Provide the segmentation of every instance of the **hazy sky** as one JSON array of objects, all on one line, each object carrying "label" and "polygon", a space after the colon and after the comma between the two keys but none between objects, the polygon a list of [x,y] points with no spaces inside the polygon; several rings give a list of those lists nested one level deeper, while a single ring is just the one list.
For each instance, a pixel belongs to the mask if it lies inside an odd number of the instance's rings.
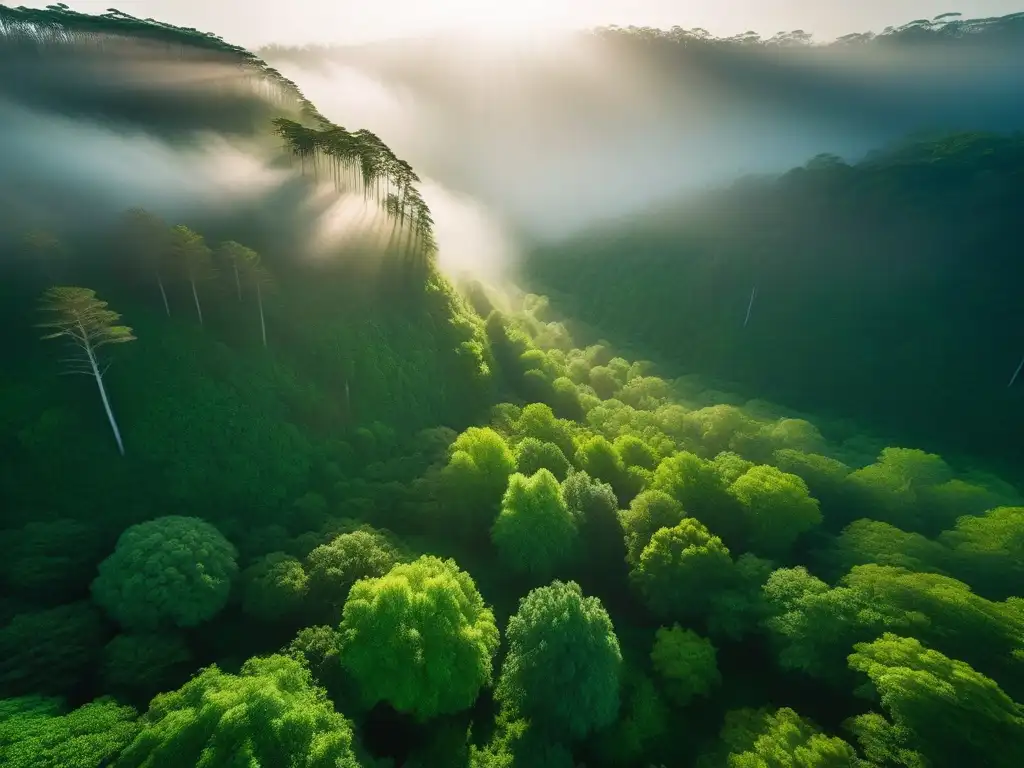
[{"label": "hazy sky", "polygon": [[[112,6],[138,17],[151,17],[216,33],[237,44],[253,47],[272,42],[287,44],[340,42],[345,43],[414,35],[456,27],[483,28],[517,31],[527,28],[589,27],[603,24],[702,27],[717,35],[730,35],[752,29],[764,35],[801,28],[814,34],[817,39],[830,39],[850,32],[879,31],[886,26],[957,10],[970,17],[1000,15],[1024,10],[1024,0],[962,0],[956,4],[943,0],[279,0],[67,0],[72,9],[99,13]],[[40,2],[9,0],[10,4],[44,7],[50,0]]]}]

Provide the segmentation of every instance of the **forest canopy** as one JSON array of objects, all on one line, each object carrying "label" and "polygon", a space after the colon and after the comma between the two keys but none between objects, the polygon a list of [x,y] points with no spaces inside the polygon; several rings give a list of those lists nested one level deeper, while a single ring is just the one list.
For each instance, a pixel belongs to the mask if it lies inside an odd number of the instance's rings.
[{"label": "forest canopy", "polygon": [[[55,205],[46,221],[0,216],[0,321],[10,337],[0,385],[0,765],[21,768],[331,767],[862,768],[1017,768],[1024,760],[1024,502],[1013,450],[1019,388],[1001,366],[1024,348],[994,330],[999,314],[1012,315],[1021,137],[978,133],[906,138],[854,163],[823,155],[779,177],[743,180],[695,203],[530,257],[523,276],[552,293],[452,281],[437,266],[443,244],[415,171],[370,129],[346,130],[320,113],[293,84],[254,55],[213,36],[114,11],[92,17],[59,5],[44,10],[0,8],[0,70],[30,54],[46,64],[29,87],[0,84],[22,102],[59,70],[70,79],[34,102],[44,112],[67,96],[84,61],[126,67],[140,48],[161,59],[227,60],[243,72],[246,118],[228,122],[206,90],[167,132],[187,135],[196,124],[247,135],[250,151],[287,177],[275,201],[188,217],[137,204],[83,224]],[[383,228],[381,240],[336,242],[320,264],[302,257],[311,200],[351,201]],[[871,46],[1016,35],[1018,17],[970,23],[951,16],[834,44]],[[105,104],[87,87],[68,113],[110,110],[114,122],[161,129],[160,89],[144,85]],[[626,45],[801,47],[805,36],[708,42],[698,31],[597,30]],[[960,358],[938,358],[955,337]]]}]

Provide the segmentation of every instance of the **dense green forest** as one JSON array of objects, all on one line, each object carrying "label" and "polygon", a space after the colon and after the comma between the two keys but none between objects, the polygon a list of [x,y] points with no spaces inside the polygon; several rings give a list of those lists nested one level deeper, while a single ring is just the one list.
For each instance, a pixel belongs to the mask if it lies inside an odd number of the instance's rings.
[{"label": "dense green forest", "polygon": [[1024,135],[960,133],[909,138],[852,163],[824,154],[779,177],[749,178],[696,202],[686,202],[531,253],[528,271],[536,286],[558,297],[569,313],[647,355],[732,382],[741,389],[817,411],[848,415],[932,448],[1005,460],[1009,471],[1018,472],[1019,438],[1024,421],[1024,382],[1010,381],[1024,353],[1024,320],[1017,290],[1022,278],[1016,211],[1024,206]]},{"label": "dense green forest", "polygon": [[[434,226],[415,171],[372,132],[335,125],[273,68],[218,38],[113,11],[90,17],[57,5],[43,11],[0,7],[0,63],[39,61],[72,79],[100,62],[136,57],[178,75],[197,63],[224,74],[187,89],[131,88],[99,87],[87,78],[34,93],[13,84],[3,99],[83,120],[98,113],[182,147],[209,130],[246,139],[247,151],[288,176],[281,188],[235,206],[171,218],[143,200],[126,210],[30,205],[0,215],[0,315],[6,351],[0,386],[0,765],[6,768],[398,768],[676,768],[951,768],[1024,765],[1024,501],[1014,484],[1012,431],[1019,403],[1002,370],[1005,330],[1014,310],[1012,249],[1022,145],[1019,138],[981,135],[912,140],[851,166],[826,156],[779,178],[739,182],[680,219],[674,209],[641,232],[582,241],[526,271],[550,296],[471,283],[457,287],[439,271]],[[373,228],[315,260],[304,247],[329,199],[358,200]],[[957,379],[936,358],[944,329],[960,338]],[[898,438],[916,431],[955,446],[945,457]],[[914,313],[916,306],[949,303],[940,328]],[[857,311],[873,317],[874,344],[858,337]],[[835,363],[842,333],[862,340]]]}]

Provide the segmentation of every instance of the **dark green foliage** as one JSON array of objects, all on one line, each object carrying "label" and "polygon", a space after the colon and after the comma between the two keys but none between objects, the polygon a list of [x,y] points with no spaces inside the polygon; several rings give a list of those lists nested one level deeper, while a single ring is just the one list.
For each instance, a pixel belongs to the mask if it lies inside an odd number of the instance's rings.
[{"label": "dark green foliage", "polygon": [[340,535],[331,541],[312,550],[305,561],[311,598],[336,620],[353,584],[360,579],[381,577],[404,557],[393,542],[382,532],[370,529],[362,529]]},{"label": "dark green foliage", "polygon": [[177,690],[155,697],[141,720],[142,730],[117,761],[118,768],[154,768],[187,765],[227,766],[232,765],[329,766],[333,768],[360,768],[353,752],[353,734],[350,724],[336,712],[320,690],[312,684],[309,671],[298,662],[282,655],[249,659],[238,675],[227,674],[212,665]]},{"label": "dark green foliage", "polygon": [[91,673],[107,636],[107,631],[97,610],[89,602],[79,602],[41,611],[18,613],[0,631],[0,696],[17,696],[34,693],[57,694],[71,690]]},{"label": "dark green foliage", "polygon": [[[854,163],[813,163],[770,178],[741,181],[728,188],[532,251],[525,267],[532,283],[558,295],[562,312],[636,344],[643,352],[737,384],[739,389],[805,408],[845,414],[888,433],[911,435],[914,444],[943,444],[953,450],[1007,461],[1018,442],[1022,400],[1003,390],[1022,352],[1020,340],[1002,319],[1015,316],[1020,280],[1015,212],[1021,205],[1019,179],[1024,162],[1024,140],[1019,133],[944,133],[940,131],[896,141]],[[932,44],[960,51],[959,44],[985,46],[979,40],[1019,41],[1019,16],[1005,18],[924,20],[877,35],[852,35],[835,44],[845,50],[902,51],[910,61]],[[661,66],[667,57],[688,72],[703,50],[716,61],[749,44],[761,50],[752,56],[777,56],[779,41],[707,38],[703,31],[640,29],[609,32],[615,38],[633,37]],[[809,56],[808,68],[820,66],[819,48],[781,44],[789,57]],[[759,289],[749,326],[742,323],[754,283]],[[1007,131],[1020,130],[1019,117],[998,123]],[[800,99],[813,98],[801,79]],[[884,519],[909,531],[902,520]]]},{"label": "dark green foliage", "polygon": [[6,768],[93,768],[111,764],[125,746],[133,740],[139,729],[135,710],[110,699],[99,699],[65,714],[59,699],[29,696],[0,701],[0,763]]},{"label": "dark green foliage", "polygon": [[95,568],[103,556],[103,541],[99,531],[86,523],[72,519],[62,519],[49,522],[32,522],[4,537],[1,552],[0,573],[11,594],[23,594],[37,601],[60,602],[67,598],[76,598],[85,594],[85,587],[92,577]]},{"label": "dark green foliage", "polygon": [[293,616],[301,609],[309,587],[309,580],[301,562],[297,559],[283,552],[272,552],[258,560],[242,573],[242,607],[244,612],[258,619],[272,621]]},{"label": "dark green foliage", "polygon": [[572,470],[562,485],[562,493],[569,511],[576,519],[579,532],[580,547],[586,556],[578,563],[585,571],[584,586],[591,588],[591,584],[600,585],[601,590],[617,588],[624,583],[626,574],[625,559],[624,532],[618,509],[618,501],[611,486],[591,477],[585,472]]},{"label": "dark green foliage", "polygon": [[490,683],[492,659],[500,638],[493,614],[484,603],[471,577],[456,566],[455,562],[426,555],[409,564],[397,565],[381,578],[362,579],[353,586],[346,601],[340,628],[341,662],[358,682],[368,704],[386,700],[397,710],[425,719],[471,707],[481,687]]},{"label": "dark green foliage", "polygon": [[212,525],[196,517],[167,516],[130,527],[120,536],[114,553],[100,564],[99,574],[92,586],[93,598],[114,618],[128,629],[151,630],[166,626],[191,627],[210,619],[226,605],[237,572],[236,549]]},{"label": "dark green foliage", "polygon": [[619,717],[613,725],[597,734],[595,741],[595,758],[600,765],[615,766],[634,763],[648,756],[660,756],[667,761],[679,744],[671,744],[670,726],[674,719],[668,705],[650,678],[641,672],[627,666],[622,683],[621,698],[622,702]]},{"label": "dark green foliage", "polygon": [[176,634],[161,633],[157,634],[121,634],[113,638],[103,649],[101,676],[104,690],[146,704],[154,694],[166,689],[168,684],[188,668],[192,655],[182,637]]},{"label": "dark green foliage", "polygon": [[[510,619],[506,633],[509,648],[494,694],[503,705],[527,718],[533,725],[561,738],[576,740],[611,723],[618,714],[620,651],[612,623],[598,598],[583,596],[578,584],[555,581],[549,586],[534,589],[520,601],[519,611]],[[565,695],[568,690],[576,693],[571,697]]]}]

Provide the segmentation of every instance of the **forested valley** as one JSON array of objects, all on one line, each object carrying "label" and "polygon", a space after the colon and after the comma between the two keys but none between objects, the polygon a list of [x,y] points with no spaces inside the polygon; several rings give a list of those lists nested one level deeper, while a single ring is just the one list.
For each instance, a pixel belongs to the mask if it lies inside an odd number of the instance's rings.
[{"label": "forested valley", "polygon": [[[0,318],[6,350],[0,377],[0,764],[4,768],[947,768],[1024,766],[1024,477],[1021,473],[1024,370],[1019,221],[1024,202],[1024,116],[1008,79],[971,102],[893,117],[858,158],[819,152],[792,168],[705,184],[550,238],[531,230],[515,275],[501,280],[442,270],[444,244],[417,168],[382,130],[338,125],[274,65],[322,66],[371,51],[268,48],[258,55],[216,36],[113,10],[90,16],[60,4],[41,10],[0,6],[0,120],[11,129],[0,150]],[[699,60],[734,72],[743,55],[830,56],[804,33],[716,40],[702,31],[627,29],[588,32],[603,50],[668,69]],[[953,14],[831,44],[866,51],[1020,50],[1024,15],[970,20]],[[429,172],[467,190],[477,182],[441,158]],[[779,99],[800,91],[777,73]]]}]

